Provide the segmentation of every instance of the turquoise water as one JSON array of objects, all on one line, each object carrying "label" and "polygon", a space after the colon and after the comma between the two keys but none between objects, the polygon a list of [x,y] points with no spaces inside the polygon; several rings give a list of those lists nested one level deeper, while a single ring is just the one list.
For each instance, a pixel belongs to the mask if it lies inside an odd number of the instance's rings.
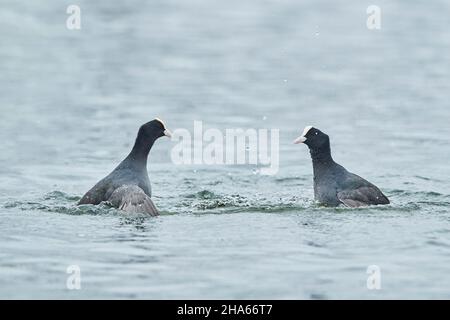
[{"label": "turquoise water", "polygon": [[[382,29],[373,31],[366,29],[366,4],[359,1],[166,1],[78,2],[82,12],[82,30],[66,30],[66,5],[54,0],[45,5],[23,1],[4,1],[0,15],[0,141],[0,298],[290,298],[299,299],[388,298],[449,298],[450,230],[449,126],[450,26],[448,20],[449,5],[444,0],[431,3],[391,1],[377,2],[382,11]],[[78,199],[98,180],[111,171],[129,152],[139,125],[159,115],[170,129],[193,128],[193,120],[202,120],[205,128],[280,128],[280,171],[274,176],[260,176],[255,165],[174,165],[169,153],[174,143],[161,137],[151,151],[148,167],[155,203],[163,213],[159,218],[127,217],[105,206],[75,206]],[[387,206],[356,209],[322,208],[313,202],[311,161],[306,147],[291,142],[310,123],[330,134],[334,160],[379,186],[392,202]],[[81,271],[81,290],[70,290],[66,288],[67,266],[78,265]],[[381,290],[367,290],[367,266],[378,265],[381,272]]]}]

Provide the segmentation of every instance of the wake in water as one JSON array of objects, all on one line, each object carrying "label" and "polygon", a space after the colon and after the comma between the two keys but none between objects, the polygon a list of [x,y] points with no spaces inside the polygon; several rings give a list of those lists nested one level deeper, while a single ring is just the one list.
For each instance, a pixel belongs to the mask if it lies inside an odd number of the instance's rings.
[{"label": "wake in water", "polygon": [[44,195],[42,198],[31,201],[17,201],[7,202],[4,206],[4,208],[19,208],[20,210],[27,211],[31,210],[36,211],[53,212],[73,215],[90,214],[94,215],[107,214],[113,214],[116,210],[107,206],[106,204],[101,204],[97,206],[89,205],[84,205],[78,206],[76,205],[80,198],[79,196],[69,195],[60,191],[54,191]]},{"label": "wake in water", "polygon": [[[196,214],[205,213],[214,214],[240,212],[271,212],[298,211],[313,207],[315,203],[293,197],[289,199],[275,199],[269,200],[265,198],[258,198],[252,199],[244,197],[240,195],[218,195],[209,190],[205,190],[198,192],[181,196],[181,201],[165,208],[162,206],[161,215],[167,215],[181,213],[191,213]],[[123,215],[122,211],[113,208],[104,202],[99,205],[81,205],[77,206],[80,196],[70,195],[60,191],[53,191],[36,200],[28,201],[11,201],[4,204],[3,208],[17,208],[24,211],[34,210],[67,214],[74,215],[88,214],[97,215],[105,214],[114,215]]]},{"label": "wake in water", "polygon": [[[176,199],[158,199],[161,207],[161,215],[184,214],[229,214],[241,212],[281,213],[285,212],[322,211],[341,213],[352,212],[368,212],[398,211],[408,212],[426,209],[434,211],[439,210],[446,210],[450,205],[450,196],[434,192],[413,192],[395,189],[388,192],[394,200],[391,205],[354,208],[339,207],[331,208],[320,206],[312,200],[298,197],[275,197],[269,198],[261,196],[246,197],[238,194],[221,195],[208,190],[185,194]],[[112,207],[105,203],[98,205],[76,205],[80,198],[76,195],[72,195],[59,191],[53,191],[39,198],[27,201],[9,201],[2,206],[6,209],[19,209],[23,211],[40,211],[76,215],[88,214],[93,215],[116,215],[123,216],[123,212]]]}]

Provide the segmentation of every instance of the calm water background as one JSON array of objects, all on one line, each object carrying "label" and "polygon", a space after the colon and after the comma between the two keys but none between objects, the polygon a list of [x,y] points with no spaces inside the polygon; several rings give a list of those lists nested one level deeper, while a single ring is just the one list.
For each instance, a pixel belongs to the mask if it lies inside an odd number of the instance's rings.
[{"label": "calm water background", "polygon": [[[366,29],[366,8],[372,1],[236,1],[165,1],[75,1],[82,9],[82,29],[74,32],[65,28],[67,1],[39,2],[2,0],[0,11],[0,298],[405,298],[450,298],[450,188],[449,161],[450,29],[448,1],[377,1],[382,10],[382,30],[373,31]],[[139,125],[159,115],[170,128],[192,128],[194,120],[203,120],[205,127],[228,128],[280,128],[280,171],[273,177],[255,175],[255,166],[176,166],[170,162],[170,151],[174,144],[167,139],[159,139],[151,152],[148,166],[155,202],[164,214],[156,219],[125,218],[108,207],[74,206],[81,195],[116,166],[129,151]],[[335,160],[380,186],[393,202],[390,206],[359,209],[324,209],[312,202],[312,167],[306,147],[290,143],[310,123],[330,134]],[[66,267],[75,264],[81,267],[82,290],[66,290]],[[382,290],[370,291],[366,288],[367,266],[375,264],[381,268]]]}]

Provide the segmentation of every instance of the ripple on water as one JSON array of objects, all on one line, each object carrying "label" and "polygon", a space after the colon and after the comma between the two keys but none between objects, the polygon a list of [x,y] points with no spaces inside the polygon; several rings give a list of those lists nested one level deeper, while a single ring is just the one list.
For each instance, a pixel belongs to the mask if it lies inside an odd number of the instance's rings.
[{"label": "ripple on water", "polygon": [[40,211],[58,213],[73,215],[79,215],[88,214],[92,215],[113,214],[117,214],[119,211],[105,204],[101,204],[97,206],[91,205],[77,205],[77,203],[80,198],[79,196],[72,195],[59,191],[53,191],[44,195],[40,198],[32,201],[10,201],[5,203],[3,207],[7,209],[14,208],[24,211]]},{"label": "ripple on water", "polygon": [[[181,213],[206,214],[215,214],[245,212],[277,213],[290,212],[301,212],[305,210],[314,211],[342,213],[361,212],[373,213],[392,212],[412,212],[420,210],[430,211],[450,207],[450,202],[446,201],[448,196],[435,192],[414,192],[396,189],[388,192],[393,201],[390,205],[353,208],[342,207],[328,208],[319,205],[309,198],[296,197],[264,196],[260,194],[252,194],[245,196],[238,194],[219,194],[208,189],[204,189],[197,192],[182,194],[178,197],[164,198],[155,197],[162,215],[168,215]],[[21,201],[15,200],[4,203],[3,207],[7,209],[16,208],[26,211],[31,210],[36,210],[74,215],[88,214],[93,215],[124,215],[121,211],[115,209],[104,203],[97,206],[91,205],[76,205],[80,197],[57,190],[46,194],[36,199]],[[417,199],[414,201],[408,200]]]}]

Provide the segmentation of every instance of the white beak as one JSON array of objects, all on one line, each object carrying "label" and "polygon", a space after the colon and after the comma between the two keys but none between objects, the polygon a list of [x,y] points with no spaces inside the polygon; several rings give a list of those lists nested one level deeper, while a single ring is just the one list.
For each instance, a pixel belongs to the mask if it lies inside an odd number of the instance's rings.
[{"label": "white beak", "polygon": [[304,143],[307,139],[307,138],[303,136],[299,136],[299,137],[295,139],[293,143],[296,144]]},{"label": "white beak", "polygon": [[170,138],[172,137],[172,133],[169,131],[171,130],[165,129],[163,133],[164,133],[164,135]]}]

